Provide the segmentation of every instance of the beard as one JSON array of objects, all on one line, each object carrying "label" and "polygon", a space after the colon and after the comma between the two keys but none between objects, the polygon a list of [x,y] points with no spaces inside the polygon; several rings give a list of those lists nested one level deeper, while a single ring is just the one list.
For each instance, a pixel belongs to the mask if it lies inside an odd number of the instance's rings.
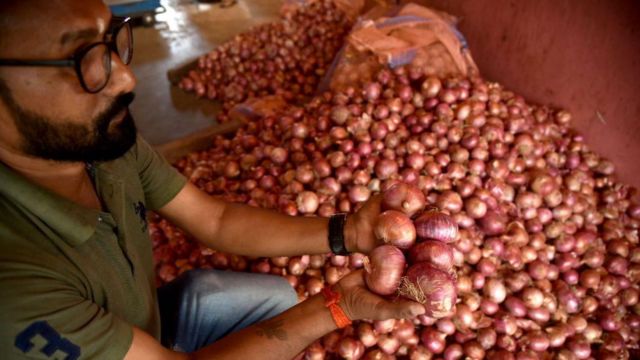
[{"label": "beard", "polygon": [[[2,96],[13,115],[17,129],[21,136],[20,150],[25,154],[49,160],[69,162],[90,162],[109,161],[121,157],[135,144],[137,131],[134,121],[129,112],[128,107],[135,97],[133,93],[128,93],[118,96],[110,106],[87,125],[79,124],[69,121],[60,122],[39,114],[34,113],[19,106],[9,92],[2,91]],[[112,121],[124,110],[125,117],[118,123],[112,125]]]}]

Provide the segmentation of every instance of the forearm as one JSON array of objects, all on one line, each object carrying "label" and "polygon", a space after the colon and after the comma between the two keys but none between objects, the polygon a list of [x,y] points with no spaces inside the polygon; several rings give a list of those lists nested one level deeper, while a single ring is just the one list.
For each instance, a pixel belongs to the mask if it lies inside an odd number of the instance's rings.
[{"label": "forearm", "polygon": [[238,204],[226,204],[217,232],[213,234],[210,239],[201,239],[214,248],[242,255],[253,256],[292,256],[306,254],[326,253],[330,251],[328,243],[328,219],[317,217],[296,217],[284,215],[272,210],[266,210]]},{"label": "forearm", "polygon": [[319,294],[275,317],[228,336],[201,350],[191,354],[190,359],[275,359],[279,360],[292,358],[300,352],[311,343],[336,328],[335,324],[328,309],[324,305],[324,300]]},{"label": "forearm", "polygon": [[[169,203],[159,210],[159,213],[212,249],[241,255],[270,257],[275,256],[290,256],[325,253],[330,251],[328,240],[328,219],[319,217],[288,216],[273,210],[267,210],[238,204],[228,203],[208,195],[191,184],[187,184],[183,190]],[[352,215],[347,218],[344,231],[346,249],[353,252],[358,250],[357,230]]]}]

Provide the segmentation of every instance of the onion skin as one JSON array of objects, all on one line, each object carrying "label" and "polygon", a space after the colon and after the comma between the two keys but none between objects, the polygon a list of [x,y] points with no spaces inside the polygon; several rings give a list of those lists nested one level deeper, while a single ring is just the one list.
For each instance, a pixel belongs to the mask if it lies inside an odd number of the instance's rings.
[{"label": "onion skin", "polygon": [[424,305],[426,310],[425,315],[436,319],[451,315],[455,305],[457,297],[457,291],[454,278],[448,273],[438,269],[429,263],[421,262],[412,265],[407,271],[400,292],[404,297],[418,302]]},{"label": "onion skin", "polygon": [[315,342],[307,348],[305,352],[305,360],[324,360],[325,358],[326,351],[324,347],[318,342]]},{"label": "onion skin", "polygon": [[366,347],[370,347],[376,345],[378,338],[377,334],[375,333],[371,324],[365,322],[361,322],[358,326],[357,332],[359,339]]},{"label": "onion skin", "polygon": [[365,348],[363,344],[359,341],[348,337],[344,337],[337,345],[338,349],[338,354],[346,359],[353,360],[358,360],[363,356]]},{"label": "onion skin", "polygon": [[417,235],[421,240],[431,239],[441,241],[445,243],[450,243],[454,241],[458,238],[458,227],[454,220],[450,216],[440,212],[434,211],[427,211],[419,216],[414,222],[416,229]]},{"label": "onion skin", "polygon": [[401,249],[408,249],[415,243],[416,237],[416,229],[411,220],[408,216],[401,212],[393,210],[388,210],[378,215],[374,229],[374,233],[376,237],[388,244],[393,245]]},{"label": "onion skin", "polygon": [[390,295],[395,293],[399,286],[406,263],[404,256],[401,250],[394,246],[390,245],[384,245],[376,248],[369,255],[370,261],[369,265],[365,264],[366,273],[365,274],[365,281],[368,288],[373,292],[380,295]]},{"label": "onion skin", "polygon": [[319,206],[319,202],[318,197],[314,192],[306,191],[299,194],[296,201],[297,202],[298,210],[302,213],[307,213],[305,214],[313,213],[317,210]]},{"label": "onion skin", "polygon": [[411,217],[418,212],[424,209],[426,201],[424,194],[419,188],[405,183],[397,183],[384,191],[383,196],[382,205],[383,209],[388,209],[400,211]]},{"label": "onion skin", "polygon": [[506,217],[494,211],[488,211],[485,215],[481,220],[481,227],[486,235],[491,236],[500,235],[505,232],[506,228]]},{"label": "onion skin", "polygon": [[431,240],[426,240],[411,247],[409,251],[409,258],[411,263],[428,262],[437,268],[444,271],[449,272],[453,269],[453,250],[449,245],[439,241]]},{"label": "onion skin", "polygon": [[423,345],[431,352],[435,354],[439,354],[444,352],[446,344],[445,339],[445,335],[433,329],[429,328],[425,328],[421,335],[421,340]]}]

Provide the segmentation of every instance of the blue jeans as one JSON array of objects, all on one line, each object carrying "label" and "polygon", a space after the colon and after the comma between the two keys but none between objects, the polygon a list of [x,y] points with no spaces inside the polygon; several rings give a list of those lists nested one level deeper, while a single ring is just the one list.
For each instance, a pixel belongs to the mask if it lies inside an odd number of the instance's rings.
[{"label": "blue jeans", "polygon": [[170,283],[158,289],[158,298],[161,316],[162,344],[178,351],[191,352],[197,350],[231,333],[279,314],[297,303],[297,295],[286,280],[280,276],[213,270],[190,270]]}]

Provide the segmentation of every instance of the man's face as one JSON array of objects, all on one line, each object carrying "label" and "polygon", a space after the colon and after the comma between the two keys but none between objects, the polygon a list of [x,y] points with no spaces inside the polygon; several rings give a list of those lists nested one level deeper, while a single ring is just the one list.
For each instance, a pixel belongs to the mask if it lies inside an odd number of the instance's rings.
[{"label": "man's face", "polygon": [[[104,161],[119,157],[135,143],[136,129],[127,107],[133,99],[134,76],[116,54],[111,53],[111,76],[105,88],[94,94],[87,93],[82,87],[73,67],[0,67],[0,147],[7,150],[46,159],[61,161]],[[110,24],[111,16],[105,5],[99,0],[83,1],[68,0],[56,1],[25,0],[8,5],[0,4],[0,58],[28,59],[66,59],[86,45],[103,40]]]}]

